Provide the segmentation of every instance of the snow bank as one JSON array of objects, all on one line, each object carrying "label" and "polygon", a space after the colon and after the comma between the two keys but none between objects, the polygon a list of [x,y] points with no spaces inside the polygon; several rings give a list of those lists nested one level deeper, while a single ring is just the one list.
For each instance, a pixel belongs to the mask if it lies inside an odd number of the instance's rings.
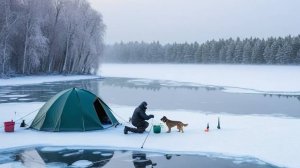
[{"label": "snow bank", "polygon": [[[180,110],[175,111],[159,110],[153,110],[149,109],[148,114],[153,113],[155,116],[153,123],[160,123],[160,118],[164,115],[174,120],[180,120],[190,125],[184,128],[185,133],[180,133],[173,129],[171,133],[165,133],[165,126],[162,133],[158,134],[151,133],[145,144],[143,149],[140,148],[147,134],[133,134],[123,135],[123,126],[106,130],[83,132],[66,132],[64,133],[42,132],[21,128],[16,124],[16,132],[12,133],[6,133],[0,129],[0,151],[9,148],[13,148],[22,146],[41,145],[70,146],[77,146],[98,147],[110,149],[118,149],[141,150],[167,153],[200,154],[208,153],[209,154],[216,153],[223,156],[255,157],[267,162],[280,166],[293,167],[300,167],[300,160],[298,159],[300,151],[300,119],[290,118],[282,118],[267,116],[258,116],[252,115],[238,116],[226,114],[219,115]],[[0,122],[3,126],[3,122],[13,118],[17,119],[41,107],[44,103],[6,103],[0,105]],[[134,107],[120,106],[112,105],[113,112],[117,114],[120,121],[126,124],[124,120],[130,117]],[[220,117],[221,125],[221,130],[216,129],[218,116]],[[211,128],[209,132],[204,132],[205,126],[209,122]],[[36,113],[28,116],[25,120],[29,123]]]},{"label": "snow bank", "polygon": [[49,75],[47,76],[29,76],[19,77],[4,79],[0,79],[0,86],[15,85],[19,85],[36,84],[49,82],[68,81],[75,80],[92,79],[99,78],[99,76],[93,75],[73,75],[69,76],[59,75]]},{"label": "snow bank", "polygon": [[108,77],[117,77],[140,78],[160,80],[168,80],[182,82],[189,82],[202,85],[221,86],[227,88],[229,92],[248,92],[246,93],[255,92],[262,92],[286,94],[300,94],[300,77],[299,79],[300,66],[277,66],[255,65],[201,65],[186,64],[182,65],[176,64],[103,64],[100,69],[99,74]]}]

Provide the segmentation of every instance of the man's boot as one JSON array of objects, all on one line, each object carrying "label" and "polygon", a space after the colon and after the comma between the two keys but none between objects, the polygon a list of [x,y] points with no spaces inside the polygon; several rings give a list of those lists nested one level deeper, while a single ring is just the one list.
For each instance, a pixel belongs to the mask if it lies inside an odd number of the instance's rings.
[{"label": "man's boot", "polygon": [[124,134],[128,134],[129,128],[130,127],[125,126],[124,129]]},{"label": "man's boot", "polygon": [[145,131],[142,129],[133,128],[125,126],[124,130],[124,134],[128,134],[128,132],[138,133],[142,133]]}]

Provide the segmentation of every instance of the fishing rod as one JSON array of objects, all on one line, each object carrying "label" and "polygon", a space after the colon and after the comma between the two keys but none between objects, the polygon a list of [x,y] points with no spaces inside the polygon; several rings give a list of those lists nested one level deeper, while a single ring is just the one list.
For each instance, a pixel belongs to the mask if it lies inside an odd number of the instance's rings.
[{"label": "fishing rod", "polygon": [[153,118],[152,118],[150,131],[148,133],[145,139],[144,140],[144,141],[141,147],[143,150],[143,147],[152,129],[153,125]]}]

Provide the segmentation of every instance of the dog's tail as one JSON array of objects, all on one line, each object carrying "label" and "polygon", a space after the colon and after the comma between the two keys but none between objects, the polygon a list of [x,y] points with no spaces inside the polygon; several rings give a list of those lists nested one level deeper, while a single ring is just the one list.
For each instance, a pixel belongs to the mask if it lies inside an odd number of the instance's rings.
[{"label": "dog's tail", "polygon": [[185,125],[185,127],[189,125],[187,124],[183,124],[184,127]]}]

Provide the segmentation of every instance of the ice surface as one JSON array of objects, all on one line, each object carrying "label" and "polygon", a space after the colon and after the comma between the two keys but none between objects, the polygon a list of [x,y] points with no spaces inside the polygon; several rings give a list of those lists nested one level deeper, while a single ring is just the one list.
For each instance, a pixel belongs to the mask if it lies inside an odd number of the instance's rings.
[{"label": "ice surface", "polygon": [[300,79],[299,74],[300,70],[300,66],[251,65],[205,65],[201,64],[197,65],[193,64],[102,64],[99,75],[106,77],[118,77],[141,78],[144,83],[150,82],[145,79],[160,80],[165,80],[181,82],[189,82],[202,85],[227,87],[229,92],[240,92],[253,93],[260,92],[288,94],[300,94]]},{"label": "ice surface", "polygon": [[[64,149],[64,146],[79,146],[91,148],[96,147],[104,149],[139,150],[151,152],[191,154],[204,154],[222,157],[237,157],[244,158],[254,157],[265,162],[280,166],[299,168],[300,162],[298,158],[300,151],[300,119],[294,118],[286,118],[270,116],[244,115],[214,114],[182,110],[154,110],[148,109],[147,113],[156,115],[154,119],[148,123],[160,123],[160,118],[165,115],[173,120],[179,120],[190,125],[184,128],[185,133],[179,133],[174,127],[171,133],[166,133],[164,129],[160,134],[154,134],[152,130],[142,150],[141,146],[147,134],[134,134],[130,133],[126,135],[123,134],[124,125],[132,126],[123,120],[130,117],[135,107],[115,105],[110,105],[116,116],[123,125],[105,130],[82,132],[41,132],[29,129],[20,128],[16,123],[15,133],[5,133],[2,128],[0,132],[0,151],[9,148],[38,145],[60,146],[62,147],[46,147],[41,149],[44,151],[60,151]],[[19,111],[19,116],[25,115],[29,112],[33,111],[37,108],[41,107],[43,103],[34,102],[36,103],[10,103],[0,104],[0,124],[15,115],[13,111]],[[220,117],[221,125],[221,129],[217,130],[217,118]],[[210,125],[210,132],[204,132],[208,121]],[[27,117],[25,121],[30,121],[36,113]],[[245,160],[237,160],[237,163],[247,161]],[[150,127],[146,130],[149,131]]]}]

